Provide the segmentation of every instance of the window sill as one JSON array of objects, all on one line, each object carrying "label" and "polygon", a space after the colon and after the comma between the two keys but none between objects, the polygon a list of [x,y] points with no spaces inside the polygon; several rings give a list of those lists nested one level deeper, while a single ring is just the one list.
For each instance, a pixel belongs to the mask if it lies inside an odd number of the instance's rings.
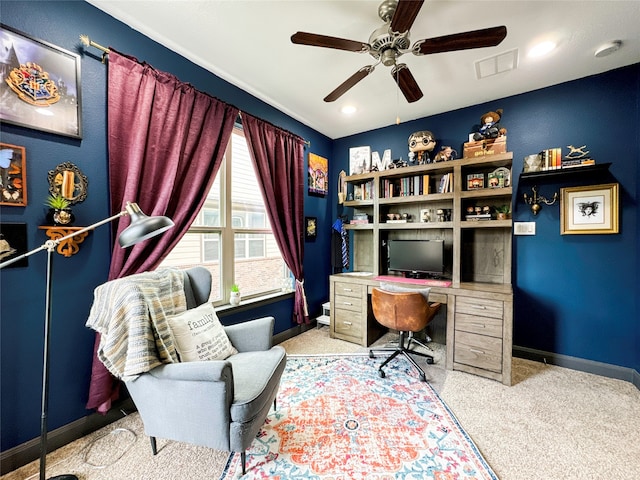
[{"label": "window sill", "polygon": [[222,317],[228,314],[233,314],[250,310],[254,308],[270,304],[290,298],[293,298],[295,292],[291,291],[292,292],[280,292],[262,296],[256,297],[241,301],[239,305],[235,306],[228,304],[224,304],[215,306],[215,310],[218,315]]}]

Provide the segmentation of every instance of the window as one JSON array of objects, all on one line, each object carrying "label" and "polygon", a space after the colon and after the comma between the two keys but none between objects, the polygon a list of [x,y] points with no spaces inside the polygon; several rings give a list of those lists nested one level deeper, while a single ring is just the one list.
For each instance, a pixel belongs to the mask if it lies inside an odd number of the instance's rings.
[{"label": "window", "polygon": [[213,280],[211,301],[217,304],[227,303],[231,284],[235,283],[239,285],[243,299],[259,296],[280,291],[282,286],[289,283],[290,273],[283,260],[272,233],[263,199],[259,189],[258,181],[242,130],[234,129],[223,163],[202,208],[193,224],[187,233],[165,259],[159,267],[175,267],[185,269],[198,265],[206,266],[212,273]]}]

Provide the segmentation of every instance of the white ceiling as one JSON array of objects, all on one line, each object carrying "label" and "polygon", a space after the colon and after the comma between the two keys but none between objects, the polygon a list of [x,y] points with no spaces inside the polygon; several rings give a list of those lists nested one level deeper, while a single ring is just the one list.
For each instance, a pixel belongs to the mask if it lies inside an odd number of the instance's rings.
[{"label": "white ceiling", "polygon": [[[367,42],[372,31],[383,24],[377,13],[380,0],[337,1],[331,0],[88,0],[95,6],[138,31],[331,138],[337,138],[394,124],[397,116],[404,122],[537,89],[640,62],[640,0],[615,1],[563,0],[548,1],[448,0],[426,0],[411,29],[411,44],[420,39],[503,25],[507,27],[507,38],[496,47],[421,56],[404,54],[400,60],[407,64],[424,93],[422,100],[409,104],[398,92],[388,67],[382,65],[333,103],[324,103],[323,98],[363,66],[376,63],[370,55],[323,48],[291,44],[290,37],[296,30]],[[475,61],[514,50],[518,51],[517,69],[479,80],[476,76]],[[539,40],[554,40],[559,46],[549,57],[534,60],[527,57],[527,50]],[[608,56],[597,59],[593,54],[599,46],[614,40],[622,40],[622,49]],[[355,105],[359,111],[350,117],[339,111],[345,104]],[[119,47],[117,38],[91,38],[98,43]]]}]

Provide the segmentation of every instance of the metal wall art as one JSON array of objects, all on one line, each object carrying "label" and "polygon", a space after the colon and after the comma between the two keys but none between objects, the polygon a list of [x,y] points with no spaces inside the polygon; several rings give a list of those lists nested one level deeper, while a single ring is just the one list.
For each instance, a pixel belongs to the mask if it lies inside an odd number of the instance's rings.
[{"label": "metal wall art", "polygon": [[5,25],[0,25],[0,41],[2,45],[3,66],[6,70],[5,79],[0,85],[0,94],[3,99],[0,111],[0,121],[48,132],[81,139],[81,97],[80,56],[41,40],[36,39]]}]

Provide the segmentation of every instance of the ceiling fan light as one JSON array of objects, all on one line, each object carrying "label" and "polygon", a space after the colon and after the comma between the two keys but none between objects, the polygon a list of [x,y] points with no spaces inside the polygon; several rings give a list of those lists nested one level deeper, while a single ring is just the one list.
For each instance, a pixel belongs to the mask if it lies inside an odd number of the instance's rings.
[{"label": "ceiling fan light", "polygon": [[357,109],[355,106],[351,105],[346,105],[341,108],[341,113],[345,115],[353,115],[355,112],[356,114]]}]

